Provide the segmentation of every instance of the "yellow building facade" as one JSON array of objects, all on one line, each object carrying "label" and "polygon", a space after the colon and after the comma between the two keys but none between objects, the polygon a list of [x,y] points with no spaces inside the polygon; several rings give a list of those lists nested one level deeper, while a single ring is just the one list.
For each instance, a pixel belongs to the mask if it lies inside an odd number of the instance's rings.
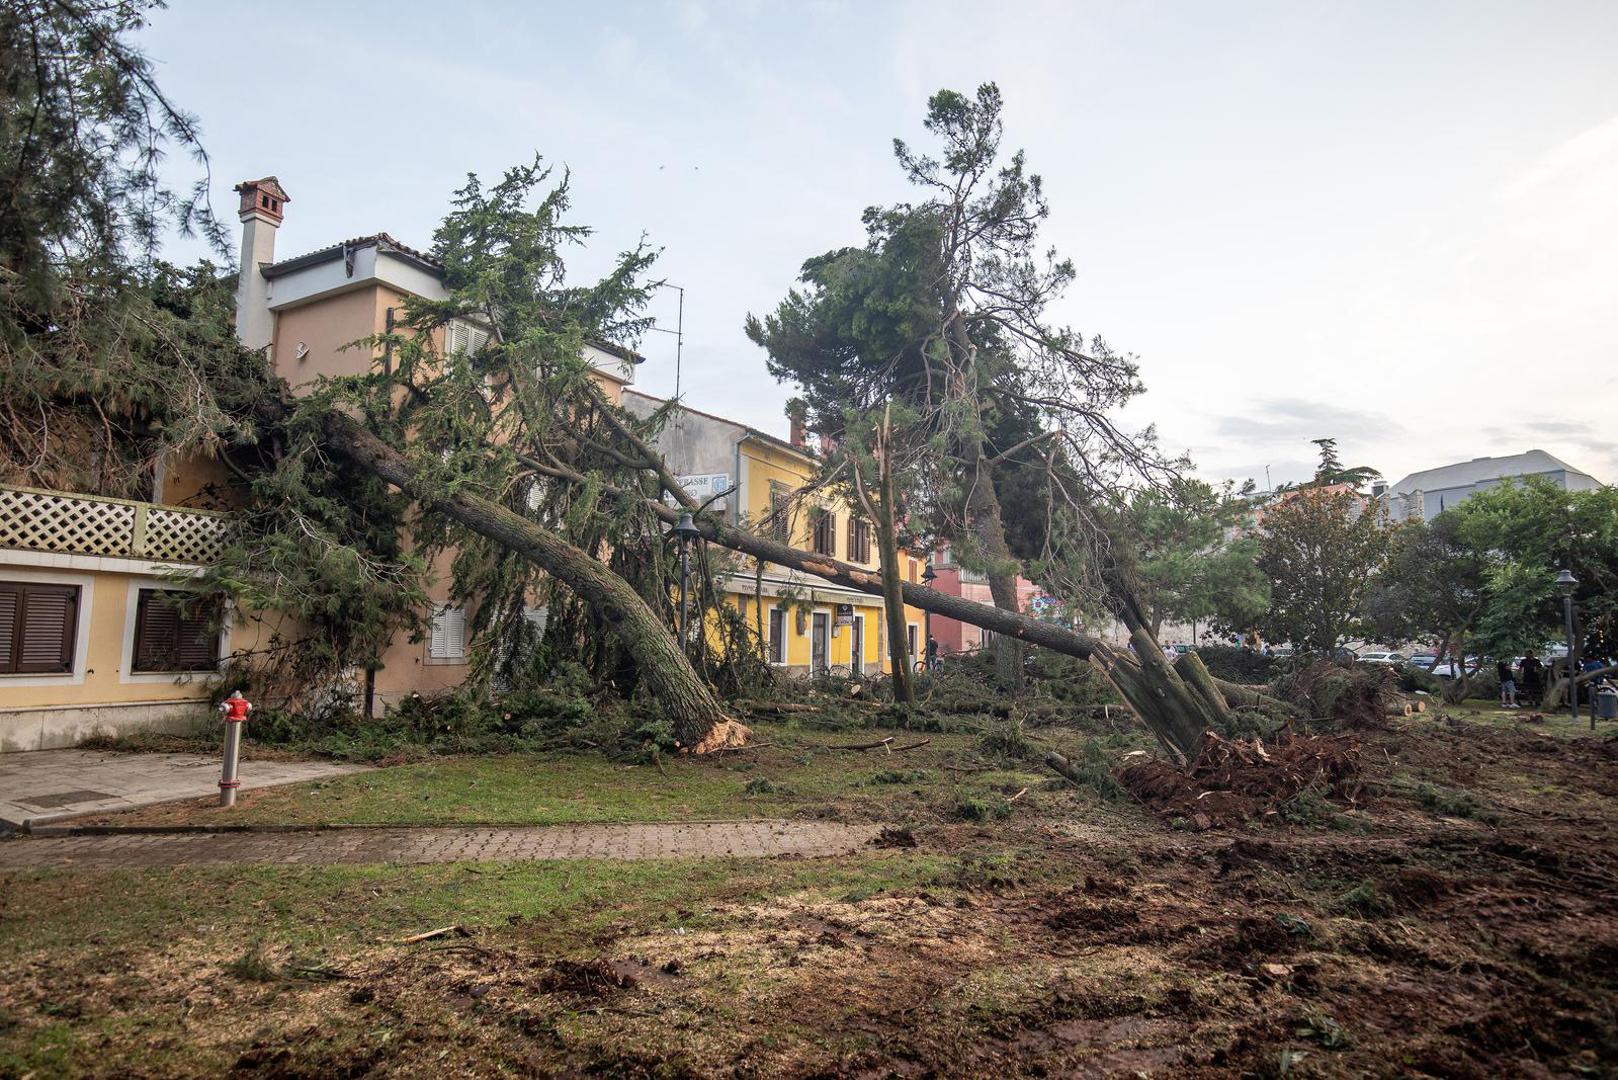
[{"label": "yellow building facade", "polygon": [[[880,558],[871,525],[839,498],[820,492],[805,494],[818,471],[818,459],[809,448],[712,414],[681,407],[671,414],[658,438],[658,447],[671,469],[699,499],[718,496],[711,507],[733,523],[776,538],[806,552],[821,554],[876,571]],[[793,673],[892,674],[882,599],[787,567],[741,560],[724,578],[725,599],[764,642],[771,665]],[[925,646],[923,612],[907,605],[905,619],[909,655],[914,660]],[[621,403],[630,412],[645,417],[666,405],[663,400],[626,388]],[[918,582],[925,561],[903,552],[905,579]]]}]

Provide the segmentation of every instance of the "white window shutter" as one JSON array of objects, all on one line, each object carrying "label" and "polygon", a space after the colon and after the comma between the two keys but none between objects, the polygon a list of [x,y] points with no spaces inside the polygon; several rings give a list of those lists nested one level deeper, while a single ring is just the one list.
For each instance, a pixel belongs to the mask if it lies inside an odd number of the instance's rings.
[{"label": "white window shutter", "polygon": [[446,647],[446,659],[463,659],[466,655],[465,626],[465,613],[463,608],[447,608]]},{"label": "white window shutter", "polygon": [[445,606],[436,613],[431,622],[431,632],[429,644],[429,658],[445,660],[463,660],[466,652],[464,608]]},{"label": "white window shutter", "polygon": [[468,354],[476,354],[489,341],[490,335],[487,331],[469,327],[467,350]]},{"label": "white window shutter", "polygon": [[445,659],[447,643],[446,630],[446,621],[447,609],[441,609],[431,618],[429,648],[429,657],[433,659]]}]

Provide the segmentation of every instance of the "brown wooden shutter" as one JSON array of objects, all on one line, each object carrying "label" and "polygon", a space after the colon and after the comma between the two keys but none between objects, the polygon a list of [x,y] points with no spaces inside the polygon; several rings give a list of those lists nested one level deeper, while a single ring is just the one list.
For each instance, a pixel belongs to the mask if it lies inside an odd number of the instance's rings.
[{"label": "brown wooden shutter", "polygon": [[15,594],[17,602],[14,613],[13,652],[14,663],[10,670],[20,674],[55,674],[71,672],[75,645],[79,589],[74,585],[20,585]]},{"label": "brown wooden shutter", "polygon": [[16,639],[21,598],[20,588],[13,583],[0,582],[0,673],[15,673],[17,660]]},{"label": "brown wooden shutter", "polygon": [[165,602],[163,592],[156,590],[141,590],[138,597],[132,669],[136,671],[170,671],[169,658],[173,654],[178,636],[178,618],[173,606]]},{"label": "brown wooden shutter", "polygon": [[141,590],[138,601],[132,666],[134,671],[157,672],[210,670],[218,665],[218,640],[214,625],[217,603],[193,603],[189,611],[182,614],[182,602],[191,598],[184,594],[161,590]]},{"label": "brown wooden shutter", "polygon": [[187,614],[180,617],[178,623],[177,662],[179,670],[192,671],[212,670],[218,665],[218,634],[216,626],[218,611],[216,602],[196,603]]}]

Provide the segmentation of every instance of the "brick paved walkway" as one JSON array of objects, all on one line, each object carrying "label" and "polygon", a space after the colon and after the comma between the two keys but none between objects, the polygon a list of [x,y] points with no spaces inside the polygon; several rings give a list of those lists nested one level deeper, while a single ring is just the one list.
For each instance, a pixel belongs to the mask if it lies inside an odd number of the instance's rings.
[{"label": "brick paved walkway", "polygon": [[589,858],[624,859],[707,857],[829,856],[849,853],[876,837],[879,826],[767,820],[733,822],[465,828],[359,828],[277,833],[188,833],[29,837],[0,841],[0,870],[53,868],[96,869],[229,865],[395,863],[399,864]]}]

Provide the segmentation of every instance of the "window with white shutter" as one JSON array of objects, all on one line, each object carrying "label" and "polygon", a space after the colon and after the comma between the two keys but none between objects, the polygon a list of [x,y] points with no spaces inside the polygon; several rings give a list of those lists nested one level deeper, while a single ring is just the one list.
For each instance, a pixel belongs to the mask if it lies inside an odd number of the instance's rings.
[{"label": "window with white shutter", "polygon": [[465,611],[462,607],[446,606],[437,610],[431,618],[428,656],[431,660],[456,661],[464,660],[466,655],[466,628]]},{"label": "window with white shutter", "polygon": [[465,353],[474,356],[490,339],[489,332],[466,321],[457,319],[447,323],[445,331],[445,354]]}]

